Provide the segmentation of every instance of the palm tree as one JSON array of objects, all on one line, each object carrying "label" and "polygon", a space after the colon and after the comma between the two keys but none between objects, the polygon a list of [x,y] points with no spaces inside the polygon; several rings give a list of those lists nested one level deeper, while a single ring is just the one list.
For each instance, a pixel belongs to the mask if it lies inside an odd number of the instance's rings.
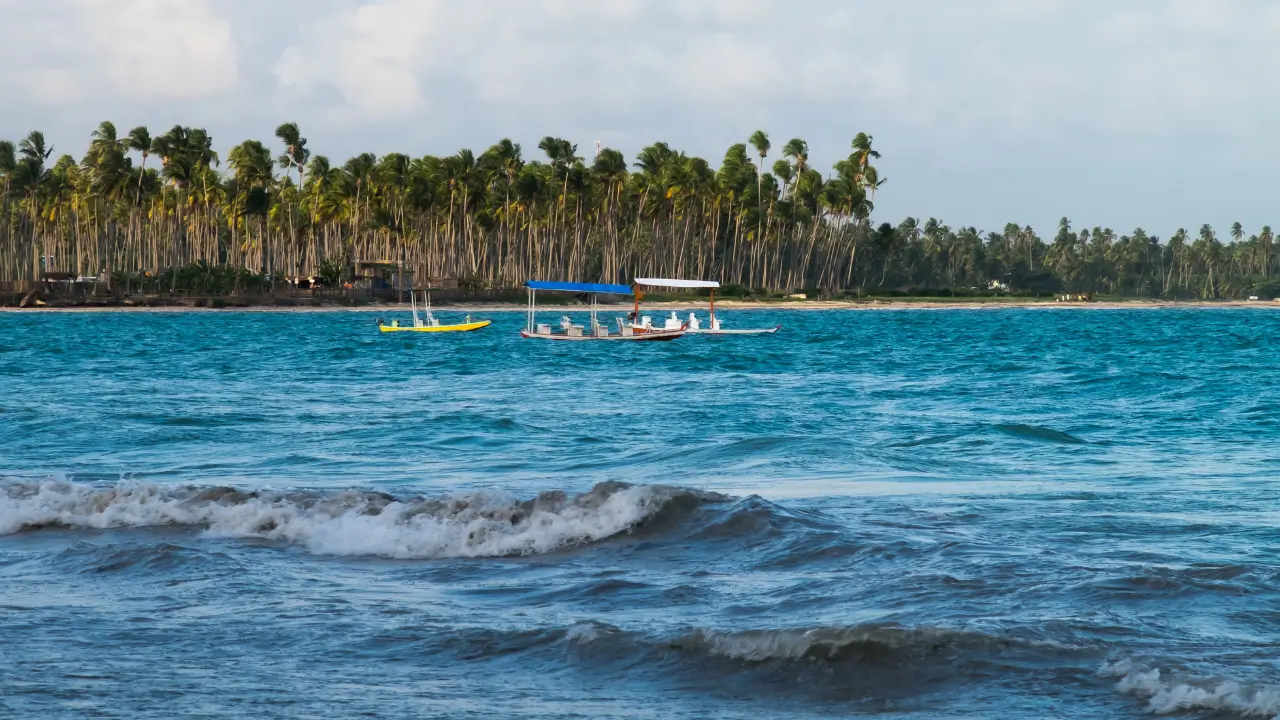
[{"label": "palm tree", "polygon": [[[276,137],[285,145],[285,150],[277,159],[279,167],[287,172],[291,169],[297,169],[298,181],[294,197],[299,200],[305,184],[305,169],[311,154],[306,147],[306,138],[302,137],[296,122],[285,122],[276,129]],[[296,204],[286,206],[282,201],[281,208],[287,212],[291,245],[297,243],[296,221],[297,208]],[[280,186],[281,200],[285,199],[288,190],[286,182]],[[291,269],[296,274],[300,274],[296,262]]]},{"label": "palm tree", "polygon": [[760,235],[760,218],[762,217],[763,179],[765,172],[764,164],[771,146],[767,133],[762,130],[756,130],[750,137],[748,141],[755,149],[760,159],[757,177],[757,204],[758,228],[757,235]]},{"label": "palm tree", "polygon": [[873,149],[873,136],[861,132],[857,134],[852,142],[852,147],[854,151],[852,157],[855,161],[858,167],[864,169],[870,165],[870,159],[880,159],[881,154]]},{"label": "palm tree", "polygon": [[568,177],[569,168],[582,160],[576,154],[578,147],[567,140],[547,136],[543,138],[538,147],[544,151],[548,157],[556,177],[564,181],[561,199],[562,204],[567,191]]},{"label": "palm tree", "polygon": [[807,143],[803,140],[799,138],[793,138],[784,145],[783,152],[783,156],[792,158],[794,162],[795,176],[797,182],[792,188],[792,195],[794,199],[795,192],[799,187],[799,181],[803,176],[806,169],[809,150]]},{"label": "palm tree", "polygon": [[45,163],[55,150],[52,146],[47,146],[43,133],[39,131],[32,131],[19,143],[18,152],[20,158],[13,173],[15,186],[26,195],[26,202],[32,236],[31,248],[34,254],[32,267],[33,279],[38,279],[45,254],[43,241],[37,242],[36,234],[38,231],[40,195],[49,181],[51,174]]},{"label": "palm tree", "polygon": [[[985,234],[972,227],[954,231],[936,219],[873,227],[869,219],[883,182],[871,136],[860,133],[828,178],[808,166],[808,148],[799,139],[772,161],[763,131],[727,149],[718,167],[659,141],[642,148],[631,167],[619,151],[602,147],[587,167],[567,139],[544,137],[545,160],[524,162],[518,144],[504,138],[480,155],[465,149],[442,157],[362,154],[341,163],[310,152],[295,125],[284,124],[275,151],[252,139],[233,148],[223,169],[206,131],[180,125],[155,138],[142,126],[122,136],[110,122],[97,125],[80,160],[55,156],[40,133],[0,146],[0,281],[32,277],[41,269],[172,268],[169,286],[212,287],[214,275],[226,268],[232,292],[246,282],[264,289],[281,268],[304,275],[337,258],[389,257],[430,272],[452,273],[482,287],[507,287],[532,275],[620,281],[640,273],[687,274],[772,290],[817,286],[828,292],[881,285],[957,287],[1018,271],[1050,273],[1073,291],[1171,295],[1191,291],[1207,297],[1238,296],[1271,277],[1273,232],[1264,226],[1254,238],[1234,223],[1225,244],[1204,231],[1191,249],[1184,231],[1165,244],[1139,227],[1123,237],[1104,227],[1076,232],[1064,217],[1047,247],[1030,227],[1010,222],[1001,232]],[[150,155],[160,156],[162,165],[153,171]]]},{"label": "palm tree", "polygon": [[853,150],[850,160],[857,169],[860,180],[863,184],[871,189],[871,196],[873,200],[876,190],[884,181],[879,179],[878,174],[869,162],[873,159],[879,159],[882,155],[873,148],[873,137],[865,133],[859,132],[851,143]]},{"label": "palm tree", "polygon": [[[250,215],[257,217],[259,226],[258,267],[262,271],[269,263],[267,249],[263,245],[263,223],[270,209],[270,198],[269,189],[273,179],[273,163],[270,150],[258,140],[248,140],[232,148],[228,155],[228,164],[234,174],[236,193],[233,205],[231,223],[236,224],[239,218]],[[246,239],[241,249],[242,254],[248,245],[248,228],[246,223]],[[238,212],[235,208],[236,203],[241,208]]]},{"label": "palm tree", "polygon": [[140,204],[144,177],[146,172],[146,164],[151,152],[153,141],[149,132],[145,126],[140,126],[132,129],[125,141],[126,149],[140,153],[141,161],[135,198],[135,206]]},{"label": "palm tree", "polygon": [[121,142],[118,137],[116,127],[110,121],[103,121],[92,134],[87,158],[94,158],[121,148]]},{"label": "palm tree", "polygon": [[207,212],[208,206],[208,180],[213,167],[221,164],[219,154],[212,149],[213,140],[204,129],[195,128],[190,131],[187,141],[187,152],[190,158],[192,171],[201,178],[203,200]]},{"label": "palm tree", "polygon": [[[16,248],[13,245],[12,219],[9,206],[10,194],[17,166],[16,148],[12,142],[5,140],[0,140],[0,177],[3,181],[3,193],[0,197],[0,211],[4,221],[5,237],[5,252],[11,257],[12,267],[12,277],[17,277],[20,273]],[[0,272],[8,273],[9,267],[0,262]]]},{"label": "palm tree", "polygon": [[863,188],[870,190],[870,194],[873,201],[879,188],[883,186],[888,180],[879,177],[877,168],[873,166],[868,166],[863,169],[861,175]]},{"label": "palm tree", "polygon": [[618,217],[622,191],[629,177],[626,160],[622,153],[612,148],[602,148],[592,165],[592,174],[607,188],[604,195],[607,224],[605,236],[607,243],[602,254],[602,274],[606,280],[616,281],[618,272]]},{"label": "palm tree", "polygon": [[1268,224],[1261,229],[1259,236],[1259,241],[1263,256],[1263,274],[1265,279],[1269,280],[1271,273],[1271,255],[1274,238],[1273,232]]},{"label": "palm tree", "polygon": [[772,169],[772,173],[777,179],[783,183],[783,192],[785,196],[789,191],[790,185],[796,176],[790,163],[785,160],[780,159],[774,162]]},{"label": "palm tree", "polygon": [[19,143],[19,154],[25,159],[43,164],[52,154],[55,149],[51,146],[47,147],[43,133],[39,131],[32,131]]},{"label": "palm tree", "polygon": [[304,170],[312,152],[306,148],[307,139],[300,136],[300,131],[296,123],[286,122],[276,129],[276,136],[285,146],[285,151],[278,158],[279,167],[285,170],[296,169],[298,176],[298,188],[304,187]]}]

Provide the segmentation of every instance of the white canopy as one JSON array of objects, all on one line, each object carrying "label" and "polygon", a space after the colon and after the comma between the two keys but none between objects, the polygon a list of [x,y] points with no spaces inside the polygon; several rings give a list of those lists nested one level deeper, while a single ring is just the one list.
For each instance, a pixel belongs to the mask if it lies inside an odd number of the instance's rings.
[{"label": "white canopy", "polygon": [[720,284],[715,281],[687,280],[681,279],[637,278],[635,282],[641,285],[678,288],[719,288]]}]

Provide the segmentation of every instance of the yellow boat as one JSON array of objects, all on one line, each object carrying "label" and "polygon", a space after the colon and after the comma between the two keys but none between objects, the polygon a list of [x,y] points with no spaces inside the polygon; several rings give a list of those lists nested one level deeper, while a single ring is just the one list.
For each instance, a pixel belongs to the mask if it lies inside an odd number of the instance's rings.
[{"label": "yellow boat", "polygon": [[381,332],[463,332],[477,330],[492,324],[488,319],[482,321],[445,325],[399,326],[395,320],[392,325],[380,324],[379,328]]},{"label": "yellow boat", "polygon": [[399,320],[394,320],[388,325],[379,320],[378,327],[381,332],[425,332],[430,333],[453,332],[464,332],[478,330],[491,324],[490,320],[472,321],[470,315],[466,315],[466,321],[462,323],[450,324],[443,324],[434,315],[431,310],[429,293],[424,292],[424,303],[425,320],[419,316],[415,294],[412,290],[410,293],[413,318],[411,325],[400,325]]}]

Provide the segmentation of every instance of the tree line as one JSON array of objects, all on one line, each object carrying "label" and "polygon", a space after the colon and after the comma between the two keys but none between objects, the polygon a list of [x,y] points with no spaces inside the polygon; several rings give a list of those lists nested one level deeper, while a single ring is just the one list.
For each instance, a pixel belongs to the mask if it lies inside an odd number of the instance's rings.
[{"label": "tree line", "polygon": [[642,149],[633,162],[613,148],[596,148],[591,158],[563,138],[544,137],[535,159],[507,138],[478,154],[467,148],[447,157],[360,153],[339,165],[311,150],[296,123],[282,124],[271,144],[246,139],[220,158],[207,131],[178,125],[155,137],[143,126],[121,135],[110,121],[97,127],[82,158],[58,156],[39,131],[16,143],[0,140],[0,281],[37,280],[51,272],[108,277],[114,283],[176,289],[218,277],[233,290],[260,290],[295,277],[321,277],[330,286],[350,279],[358,261],[402,262],[420,276],[451,277],[477,288],[512,288],[531,278],[625,283],[644,275],[710,279],[752,290],[871,294],[889,292],[944,293],[982,291],[993,280],[1026,292],[1094,292],[1147,296],[1225,297],[1269,291],[1275,267],[1269,227],[1247,237],[1238,222],[1225,245],[1207,224],[1194,236],[1180,229],[1166,243],[1140,229],[1125,236],[1103,228],[1074,230],[1064,217],[1055,237],[1045,241],[1030,228],[1011,224],[995,233],[908,218],[897,225],[871,223],[876,193],[883,185],[871,134],[856,133],[844,157],[825,174],[810,165],[808,143],[795,137],[777,149],[763,130],[728,148],[717,167],[658,142]]}]

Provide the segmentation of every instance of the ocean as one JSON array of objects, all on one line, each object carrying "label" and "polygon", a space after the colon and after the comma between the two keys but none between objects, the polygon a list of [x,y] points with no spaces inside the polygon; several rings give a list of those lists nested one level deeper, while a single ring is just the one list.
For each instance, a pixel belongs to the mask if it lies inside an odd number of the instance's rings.
[{"label": "ocean", "polygon": [[492,312],[493,326],[470,334],[408,336],[377,333],[374,318],[396,312],[170,312],[0,313],[0,718],[1014,718],[1275,717],[1280,712],[1280,385],[1273,354],[1280,345],[1280,314],[1266,309],[1032,309],[860,311],[724,311],[726,326],[784,326],[773,337],[685,337],[670,343],[551,343],[519,339],[523,312]]}]

